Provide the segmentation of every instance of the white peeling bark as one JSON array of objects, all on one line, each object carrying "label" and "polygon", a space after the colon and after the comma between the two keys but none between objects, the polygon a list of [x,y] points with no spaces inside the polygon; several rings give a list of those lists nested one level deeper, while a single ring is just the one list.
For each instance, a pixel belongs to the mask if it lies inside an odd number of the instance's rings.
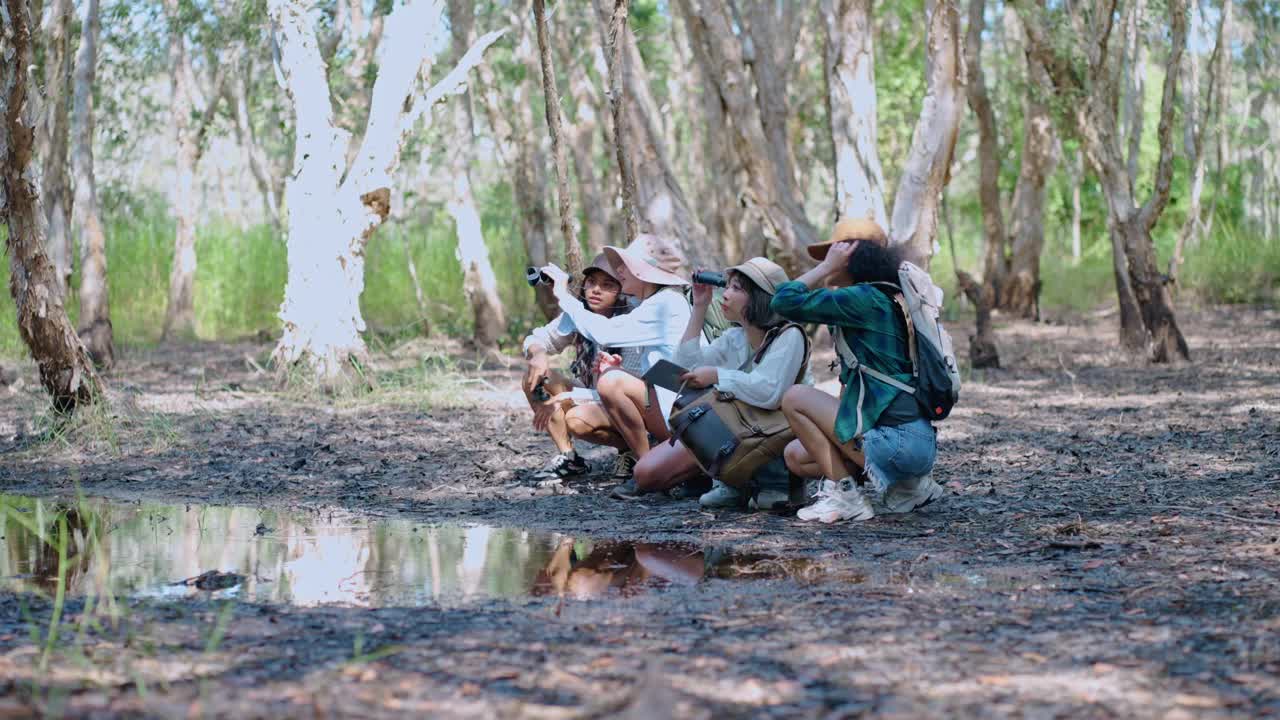
[{"label": "white peeling bark", "polygon": [[927,267],[934,251],[942,192],[950,177],[950,168],[964,105],[963,65],[960,55],[960,32],[959,13],[952,0],[926,0],[927,23],[925,68],[926,88],[919,117],[894,201],[890,235],[894,244],[907,246],[907,255],[923,267]]},{"label": "white peeling bark", "polygon": [[823,0],[821,9],[826,37],[826,63],[827,100],[834,156],[835,188],[835,213],[837,218],[860,217],[870,218],[886,229],[888,225],[884,194],[885,182],[878,152],[877,100],[874,77],[874,35],[871,14],[871,0]]},{"label": "white peeling bark", "polygon": [[443,4],[437,0],[412,2],[397,6],[388,18],[378,57],[379,74],[374,86],[368,124],[350,170],[345,157],[350,134],[336,127],[324,64],[316,34],[314,9],[304,0],[270,0],[268,7],[279,49],[280,71],[295,117],[294,167],[286,187],[288,276],[280,314],[284,332],[272,357],[284,378],[295,367],[325,388],[336,388],[352,380],[349,369],[366,361],[368,354],[361,335],[366,327],[358,305],[364,282],[364,251],[370,235],[388,216],[393,173],[406,140],[433,104],[462,90],[466,75],[501,33],[491,33],[482,38],[440,82],[423,93],[418,86],[430,69],[433,50],[443,46]]},{"label": "white peeling bark", "polygon": [[43,159],[41,200],[45,210],[48,231],[46,245],[50,259],[54,263],[60,291],[66,298],[71,275],[74,250],[70,226],[71,218],[71,189],[67,177],[69,93],[71,67],[70,32],[73,5],[70,0],[56,0],[50,9],[52,25],[47,44],[44,119],[40,130],[43,137],[40,146],[44,150]]},{"label": "white peeling bark", "polygon": [[108,368],[114,363],[113,332],[110,317],[105,230],[99,210],[93,161],[93,88],[96,72],[97,44],[100,25],[98,0],[87,0],[84,20],[74,74],[74,100],[71,122],[71,134],[74,144],[72,155],[72,171],[75,181],[73,225],[80,238],[81,261],[80,310],[78,321],[78,332],[94,362],[101,367]]}]

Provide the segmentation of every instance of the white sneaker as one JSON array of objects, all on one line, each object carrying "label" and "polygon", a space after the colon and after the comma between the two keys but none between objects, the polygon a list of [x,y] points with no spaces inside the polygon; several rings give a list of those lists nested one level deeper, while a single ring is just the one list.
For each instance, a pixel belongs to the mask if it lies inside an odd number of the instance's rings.
[{"label": "white sneaker", "polygon": [[711,490],[700,496],[699,502],[702,507],[711,508],[740,508],[747,499],[741,491],[726,484],[717,479],[713,481],[713,486]]},{"label": "white sneaker", "polygon": [[800,520],[807,521],[815,520],[828,524],[844,520],[862,521],[874,517],[874,511],[850,477],[838,482],[824,479],[813,504],[799,510],[796,515]]},{"label": "white sneaker", "polygon": [[922,476],[912,478],[896,483],[887,490],[884,495],[884,506],[889,513],[907,513],[924,506],[940,498],[945,494],[945,489],[932,479],[932,475],[929,473]]}]

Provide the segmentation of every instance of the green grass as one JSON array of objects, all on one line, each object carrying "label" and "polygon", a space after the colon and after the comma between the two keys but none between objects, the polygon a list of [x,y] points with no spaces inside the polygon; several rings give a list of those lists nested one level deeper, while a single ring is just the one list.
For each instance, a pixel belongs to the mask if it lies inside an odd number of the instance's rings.
[{"label": "green grass", "polygon": [[[425,331],[459,338],[471,334],[472,319],[465,302],[452,222],[442,207],[426,205],[420,215],[383,226],[366,247],[366,288],[361,300],[371,347],[381,350]],[[275,335],[286,275],[286,248],[276,229],[267,225],[244,228],[218,218],[201,225],[197,234],[196,312],[198,337],[205,340],[229,340],[266,332]],[[173,221],[160,196],[108,193],[105,197],[112,318],[118,344],[144,347],[157,342],[162,327],[172,253]],[[1277,302],[1276,287],[1280,282],[1280,238],[1264,238],[1244,230],[1235,216],[1222,212],[1211,237],[1188,249],[1179,294],[1212,302],[1238,303]],[[1086,311],[1115,301],[1110,252],[1102,217],[1086,217],[1084,254],[1077,263],[1069,255],[1060,218],[1051,215],[1042,265],[1042,309]],[[506,183],[478,188],[482,223],[508,317],[507,347],[513,346],[539,319],[533,297],[522,278],[526,254],[511,212],[511,189]],[[952,209],[955,253],[961,266],[972,271],[979,269],[980,231],[974,206],[958,203]],[[15,309],[7,288],[8,262],[0,272],[7,290],[0,294],[0,359],[27,356],[17,330]],[[947,293],[950,316],[958,310],[951,246],[944,228],[931,273]],[[1179,218],[1172,216],[1157,227],[1157,249],[1163,268],[1170,255]],[[425,306],[420,310],[406,258],[414,259]],[[77,312],[78,274],[66,309],[74,322]]]}]

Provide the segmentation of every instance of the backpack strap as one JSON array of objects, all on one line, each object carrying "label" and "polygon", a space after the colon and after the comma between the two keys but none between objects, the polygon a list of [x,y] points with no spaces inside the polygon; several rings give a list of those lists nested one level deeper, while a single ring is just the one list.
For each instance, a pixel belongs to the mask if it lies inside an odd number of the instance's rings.
[{"label": "backpack strap", "polygon": [[739,369],[744,371],[749,364],[758,364],[774,341],[789,329],[796,328],[800,333],[803,339],[804,349],[802,362],[793,385],[802,383],[809,364],[811,352],[811,341],[803,326],[797,323],[787,322],[772,328],[767,332],[760,347]]}]

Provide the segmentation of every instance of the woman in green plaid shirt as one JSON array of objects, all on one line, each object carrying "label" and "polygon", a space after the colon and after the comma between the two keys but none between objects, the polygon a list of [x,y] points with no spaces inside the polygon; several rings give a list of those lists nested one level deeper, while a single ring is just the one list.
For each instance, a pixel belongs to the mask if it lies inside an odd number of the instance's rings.
[{"label": "woman in green plaid shirt", "polygon": [[[870,503],[853,478],[860,468],[873,483],[876,494],[883,492],[884,507],[891,512],[909,512],[944,494],[929,474],[936,458],[936,431],[923,416],[912,394],[847,364],[842,356],[840,380],[844,389],[839,399],[813,387],[795,386],[786,393],[781,404],[797,437],[786,450],[787,466],[799,476],[823,478],[815,502],[797,512],[800,519],[831,523],[843,520],[867,520],[875,515]],[[821,263],[797,280],[778,286],[771,308],[783,318],[803,323],[818,322],[832,326],[833,337],[841,335],[861,366],[908,386],[913,380],[907,321],[896,300],[900,255],[888,246],[885,232],[870,220],[845,220],[838,224],[828,242],[810,246],[809,253]]]}]

